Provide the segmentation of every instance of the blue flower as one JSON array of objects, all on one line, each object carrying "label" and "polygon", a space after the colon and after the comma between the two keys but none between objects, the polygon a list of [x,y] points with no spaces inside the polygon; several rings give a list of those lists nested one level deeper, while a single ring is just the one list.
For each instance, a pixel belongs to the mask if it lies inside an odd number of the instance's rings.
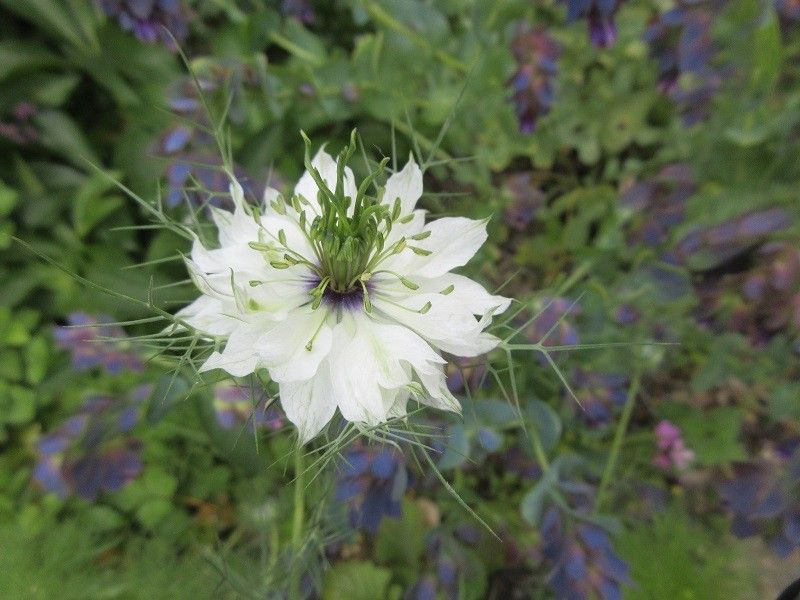
[{"label": "blue flower", "polygon": [[64,498],[73,494],[93,502],[101,493],[118,490],[138,476],[142,469],[141,455],[142,443],[128,434],[139,418],[141,398],[148,396],[150,386],[140,386],[127,398],[121,400],[105,396],[93,396],[88,399],[76,414],[66,420],[55,430],[41,437],[37,445],[37,461],[33,471],[33,480],[43,489]]},{"label": "blue flower", "polygon": [[554,79],[557,72],[556,62],[560,52],[558,45],[545,30],[524,30],[517,34],[512,42],[511,49],[518,66],[517,70],[506,83],[513,91],[512,97],[521,132],[530,135],[535,129],[539,118],[548,113],[554,101]]},{"label": "blue flower", "polygon": [[614,17],[623,0],[560,0],[567,4],[567,21],[572,22],[582,19],[586,19],[588,23],[589,38],[596,47],[603,48],[611,46],[617,40],[617,30]]},{"label": "blue flower", "polygon": [[345,453],[343,465],[337,471],[336,500],[348,503],[348,515],[351,526],[375,535],[384,516],[397,517],[401,516],[401,501],[408,484],[408,473],[401,454],[392,447],[375,447],[358,444]]},{"label": "blue flower", "polygon": [[141,372],[145,366],[138,355],[125,347],[125,333],[120,327],[102,324],[111,322],[111,318],[105,316],[93,317],[81,312],[76,312],[69,315],[68,320],[69,326],[55,326],[53,332],[56,343],[71,352],[73,368],[80,371],[100,367],[110,374],[118,374],[125,370]]},{"label": "blue flower", "polygon": [[95,0],[107,16],[115,18],[122,29],[132,33],[141,41],[148,43],[160,42],[174,50],[173,37],[179,41],[184,40],[188,34],[188,22],[190,15],[189,9],[183,1],[177,0]]}]

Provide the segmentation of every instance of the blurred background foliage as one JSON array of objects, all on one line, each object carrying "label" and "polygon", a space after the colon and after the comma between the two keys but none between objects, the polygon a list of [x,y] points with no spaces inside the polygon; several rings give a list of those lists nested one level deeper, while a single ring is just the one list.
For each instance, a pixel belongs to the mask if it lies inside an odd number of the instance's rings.
[{"label": "blurred background foliage", "polygon": [[[800,147],[800,4],[795,0],[512,0],[497,3],[462,0],[197,0],[0,0],[0,596],[11,598],[281,598],[288,568],[303,569],[304,594],[322,600],[476,598],[767,598],[799,574],[800,516],[800,253],[798,246]],[[433,427],[434,458],[454,489],[499,533],[499,541],[475,523],[413,453],[358,442],[310,488],[312,533],[299,554],[284,550],[291,513],[291,436],[281,414],[249,387],[221,381],[197,387],[190,373],[130,337],[153,333],[147,308],[101,292],[13,242],[15,235],[60,266],[97,284],[173,311],[193,296],[180,259],[188,243],[169,230],[159,229],[115,181],[179,219],[203,217],[206,203],[224,204],[225,181],[198,85],[215,115],[224,114],[237,174],[255,200],[266,183],[286,189],[302,170],[300,128],[337,148],[357,125],[370,159],[414,153],[431,157],[423,205],[433,213],[492,217],[489,240],[471,275],[519,300],[514,343],[544,342],[564,381],[541,354],[514,352],[510,366],[451,357],[450,386],[463,397],[464,418],[424,414],[419,425]],[[184,52],[198,81],[190,78],[178,52]]]}]

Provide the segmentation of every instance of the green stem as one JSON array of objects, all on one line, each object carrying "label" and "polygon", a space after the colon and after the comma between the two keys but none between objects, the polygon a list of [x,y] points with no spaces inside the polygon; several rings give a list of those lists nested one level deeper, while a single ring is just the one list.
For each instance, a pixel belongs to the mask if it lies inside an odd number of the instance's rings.
[{"label": "green stem", "polygon": [[298,442],[294,455],[294,468],[295,472],[294,489],[294,504],[292,534],[292,549],[295,557],[294,568],[291,569],[289,595],[289,600],[301,600],[301,584],[302,570],[300,566],[302,562],[299,558],[303,543],[303,534],[305,511],[304,453],[303,448]]},{"label": "green stem", "polygon": [[607,494],[609,485],[615,469],[628,427],[638,393],[641,379],[641,374],[638,369],[634,375],[629,388],[622,415],[617,427],[608,459],[605,466],[598,488],[595,507],[595,512],[599,512]]},{"label": "green stem", "polygon": [[443,64],[452,69],[465,74],[469,69],[468,65],[441,49],[431,45],[429,41],[421,34],[415,31],[410,27],[396,18],[372,0],[362,0],[363,7],[373,20],[387,28],[407,37],[414,41],[418,45],[428,51],[432,52]]}]

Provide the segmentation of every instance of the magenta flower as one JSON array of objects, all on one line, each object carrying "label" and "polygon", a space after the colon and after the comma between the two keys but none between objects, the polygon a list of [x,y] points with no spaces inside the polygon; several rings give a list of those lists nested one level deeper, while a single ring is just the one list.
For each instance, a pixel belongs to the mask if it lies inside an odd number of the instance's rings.
[{"label": "magenta flower", "polygon": [[693,451],[685,446],[681,430],[675,425],[667,420],[662,420],[654,430],[658,452],[653,460],[653,464],[657,467],[666,471],[674,469],[681,471],[686,469],[696,456]]}]

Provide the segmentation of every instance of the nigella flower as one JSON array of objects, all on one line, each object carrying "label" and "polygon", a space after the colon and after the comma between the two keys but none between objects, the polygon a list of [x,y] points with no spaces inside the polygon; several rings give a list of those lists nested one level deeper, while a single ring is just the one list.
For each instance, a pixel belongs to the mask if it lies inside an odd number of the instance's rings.
[{"label": "nigella flower", "polygon": [[363,445],[358,445],[345,452],[344,463],[337,472],[336,500],[348,503],[348,517],[351,526],[373,534],[377,534],[382,517],[401,517],[401,502],[408,483],[408,473],[401,454],[391,447],[370,447]]},{"label": "nigella flower", "polygon": [[108,316],[94,317],[81,312],[70,313],[68,320],[69,326],[54,326],[53,334],[57,344],[72,353],[72,368],[81,371],[100,366],[109,374],[117,374],[125,370],[140,372],[144,367],[141,357],[125,347],[124,332],[120,327],[108,324],[111,320]]},{"label": "nigella flower", "polygon": [[150,386],[141,386],[131,393],[130,399],[122,400],[104,396],[90,397],[75,415],[69,418],[54,431],[41,437],[37,446],[38,459],[33,471],[33,479],[42,488],[63,497],[74,494],[88,500],[95,500],[102,492],[118,490],[135,478],[143,470],[140,455],[142,445],[140,441],[128,435],[138,420],[140,403],[151,391]]},{"label": "nigella flower", "polygon": [[224,348],[208,357],[201,370],[222,369],[234,376],[245,376],[263,367],[279,385],[281,403],[288,418],[298,427],[302,443],[314,438],[333,417],[337,407],[345,420],[371,427],[405,414],[409,398],[440,409],[459,411],[459,405],[447,388],[441,351],[468,358],[491,351],[500,341],[484,331],[495,314],[506,310],[511,300],[489,294],[481,285],[450,270],[465,264],[487,239],[486,222],[457,217],[442,218],[425,224],[425,211],[415,206],[422,193],[422,172],[413,159],[390,177],[377,197],[367,193],[381,168],[369,175],[357,189],[352,171],[345,164],[355,151],[355,137],[336,160],[320,149],[312,161],[306,148],[306,171],[288,199],[268,187],[261,208],[251,209],[245,203],[241,186],[233,179],[230,188],[235,211],[211,210],[219,235],[219,249],[208,249],[197,239],[187,266],[203,296],[177,314],[182,321],[209,336],[226,340]]},{"label": "nigella flower", "polygon": [[518,65],[518,69],[506,83],[513,89],[513,99],[521,133],[531,134],[535,129],[539,118],[549,112],[554,100],[554,79],[557,72],[556,64],[560,51],[556,42],[546,31],[540,30],[521,31],[512,41],[511,50]]},{"label": "nigella flower", "polygon": [[617,30],[614,18],[615,14],[623,0],[561,0],[567,3],[567,18],[570,23],[580,19],[587,19],[589,28],[589,38],[596,47],[603,48],[610,47],[617,39]]}]

